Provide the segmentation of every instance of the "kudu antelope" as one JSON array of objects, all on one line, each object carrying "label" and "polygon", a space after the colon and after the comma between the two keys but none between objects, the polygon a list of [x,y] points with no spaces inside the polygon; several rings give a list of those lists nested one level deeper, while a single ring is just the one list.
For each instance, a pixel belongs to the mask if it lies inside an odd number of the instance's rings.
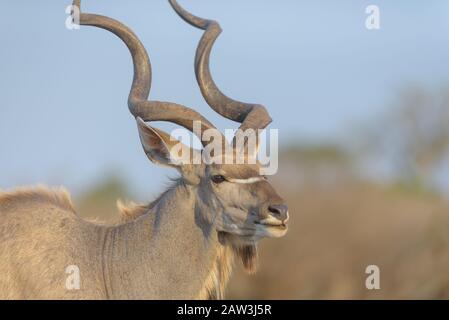
[{"label": "kudu antelope", "polygon": [[[125,220],[113,225],[98,224],[84,220],[75,213],[69,197],[65,191],[45,188],[26,188],[0,193],[0,298],[23,299],[212,299],[222,298],[234,258],[240,259],[248,272],[254,271],[257,257],[257,241],[264,237],[281,237],[287,232],[288,208],[270,184],[260,173],[258,164],[194,164],[173,162],[171,149],[175,143],[168,134],[145,123],[151,121],[169,121],[192,131],[194,121],[200,121],[202,129],[216,129],[210,122],[194,110],[178,104],[148,100],[151,81],[151,66],[146,50],[134,33],[122,23],[105,16],[80,13],[80,24],[105,29],[119,37],[129,47],[134,65],[134,76],[128,102],[131,113],[136,118],[140,138],[146,155],[154,163],[175,167],[180,173],[180,178],[150,205],[132,205],[119,207]],[[272,121],[263,106],[238,102],[227,97],[218,88],[212,79],[209,67],[209,58],[213,44],[221,31],[217,22],[196,17],[186,11],[174,0],[168,1],[180,17],[190,24],[205,31],[196,51],[195,72],[202,94],[212,109],[224,117],[241,123],[240,129],[263,129]],[[71,265],[78,266],[80,273],[80,289],[68,291],[66,268]],[[74,0],[74,6],[80,9],[80,1]],[[201,152],[191,149],[192,153]]]}]

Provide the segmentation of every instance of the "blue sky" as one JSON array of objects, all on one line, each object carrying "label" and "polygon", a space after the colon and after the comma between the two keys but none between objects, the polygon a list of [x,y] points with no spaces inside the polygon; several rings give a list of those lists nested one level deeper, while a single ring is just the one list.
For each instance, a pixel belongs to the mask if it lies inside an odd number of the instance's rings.
[{"label": "blue sky", "polygon": [[[401,88],[413,84],[434,88],[449,84],[449,0],[408,1],[404,0],[391,1],[245,0],[178,0],[182,5],[197,15],[218,20],[224,30],[214,48],[211,65],[215,80],[226,94],[240,100],[262,103],[267,106],[274,120],[271,127],[280,129],[280,141],[326,140],[350,134],[352,127],[371,119],[389,107],[389,102]],[[66,186],[76,193],[111,172],[124,176],[138,196],[147,196],[158,191],[170,170],[158,168],[150,163],[142,152],[134,121],[128,112],[126,102],[132,76],[132,64],[126,47],[114,36],[103,30],[87,27],[72,32],[65,28],[66,10],[69,1],[5,1],[0,1],[0,34],[2,41],[0,55],[0,189],[19,185],[41,183]],[[194,108],[222,128],[234,128],[236,124],[220,118],[206,106],[196,85],[193,70],[194,52],[201,33],[178,18],[165,0],[130,1],[116,0],[83,0],[83,11],[111,16],[122,21],[134,30],[148,48],[153,68],[153,83],[150,98],[180,103]],[[370,3],[380,7],[381,29],[376,32],[365,29],[365,9]]]}]

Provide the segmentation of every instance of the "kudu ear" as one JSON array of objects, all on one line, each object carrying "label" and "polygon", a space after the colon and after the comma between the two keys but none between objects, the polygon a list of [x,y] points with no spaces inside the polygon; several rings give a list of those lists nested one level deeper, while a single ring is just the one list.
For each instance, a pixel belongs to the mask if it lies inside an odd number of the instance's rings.
[{"label": "kudu ear", "polygon": [[195,153],[195,150],[190,148],[163,131],[152,127],[148,125],[139,117],[136,117],[140,139],[144,150],[149,159],[156,164],[178,168],[182,165],[192,163],[192,157]]}]

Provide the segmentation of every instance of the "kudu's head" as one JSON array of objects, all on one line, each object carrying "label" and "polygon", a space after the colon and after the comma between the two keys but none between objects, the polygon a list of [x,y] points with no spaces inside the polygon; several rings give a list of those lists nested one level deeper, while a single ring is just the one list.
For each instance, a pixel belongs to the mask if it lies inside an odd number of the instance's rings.
[{"label": "kudu's head", "polygon": [[198,203],[201,207],[202,211],[211,213],[206,218],[214,225],[217,231],[223,233],[227,239],[237,244],[253,243],[263,237],[281,237],[287,232],[288,208],[265,176],[261,174],[261,166],[257,163],[231,164],[226,162],[226,156],[219,155],[220,163],[207,163],[193,164],[189,161],[184,161],[183,157],[178,157],[182,153],[200,157],[202,152],[187,147],[160,130],[149,126],[138,117],[138,128],[144,150],[150,160],[154,163],[175,168],[180,172],[183,183],[196,187],[198,198]]},{"label": "kudu's head", "polygon": [[[249,139],[244,140],[243,154],[237,147],[240,134],[251,128],[256,134],[272,121],[264,106],[239,102],[229,98],[220,91],[212,79],[209,66],[210,53],[214,43],[221,32],[218,22],[197,17],[186,11],[174,0],[169,0],[170,4],[181,18],[190,24],[205,31],[198,45],[195,60],[195,71],[197,80],[203,96],[211,108],[224,117],[241,123],[233,142],[229,145],[224,136],[206,119],[193,109],[173,103],[148,100],[151,83],[151,66],[146,50],[135,34],[128,28],[119,22],[107,17],[83,13],[79,15],[80,24],[95,26],[111,31],[124,41],[131,52],[134,65],[134,78],[128,102],[129,109],[137,121],[139,133],[144,150],[151,161],[157,164],[174,167],[181,173],[183,183],[195,187],[198,195],[198,205],[210,213],[210,221],[219,233],[234,241],[253,243],[263,237],[281,237],[287,232],[288,209],[284,202],[261,172],[259,162],[251,161],[257,151],[259,136],[255,137],[256,145],[250,146]],[[147,124],[150,121],[165,121],[177,124],[195,133],[206,149],[212,143],[220,146],[221,152],[216,149],[205,158],[203,151],[195,150],[174,139],[168,134]],[[212,142],[205,137],[204,133],[212,131],[215,137]],[[242,164],[235,164],[235,160],[238,156],[243,157],[246,161]],[[74,0],[75,10],[80,7],[80,0]],[[198,163],[192,159],[201,159]],[[196,124],[200,131],[196,130]]]}]

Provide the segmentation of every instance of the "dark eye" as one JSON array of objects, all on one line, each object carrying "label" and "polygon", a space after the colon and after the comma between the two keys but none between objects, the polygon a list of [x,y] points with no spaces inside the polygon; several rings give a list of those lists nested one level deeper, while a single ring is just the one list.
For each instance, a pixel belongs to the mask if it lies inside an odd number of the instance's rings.
[{"label": "dark eye", "polygon": [[211,178],[213,182],[218,184],[224,182],[226,180],[224,176],[222,175],[213,175],[212,178]]}]

